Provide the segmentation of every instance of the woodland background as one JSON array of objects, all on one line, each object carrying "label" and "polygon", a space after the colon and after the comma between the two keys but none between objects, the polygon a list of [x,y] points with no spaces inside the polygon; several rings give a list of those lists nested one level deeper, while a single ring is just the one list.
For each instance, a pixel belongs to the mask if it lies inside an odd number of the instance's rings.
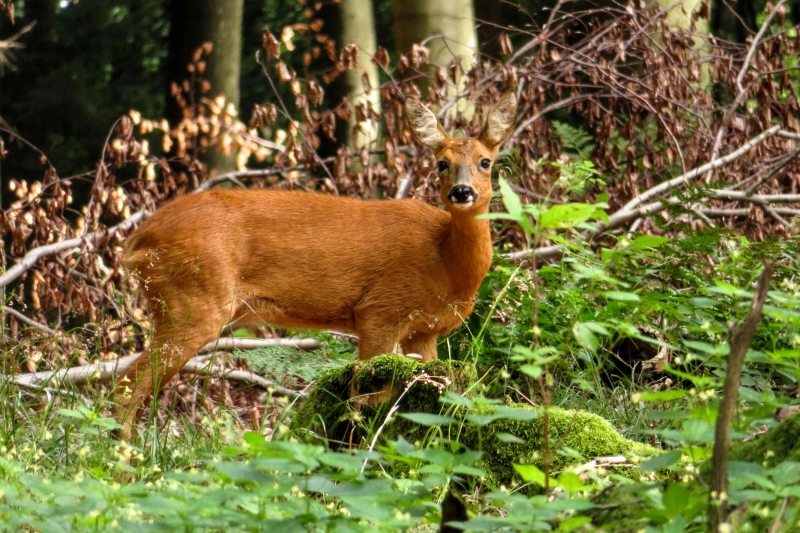
[{"label": "woodland background", "polygon": [[[0,234],[2,238],[2,367],[0,375],[0,516],[10,528],[183,528],[189,530],[287,530],[431,531],[455,492],[475,531],[664,531],[792,531],[800,519],[800,457],[797,409],[800,372],[800,298],[797,238],[800,209],[799,1],[687,0],[418,1],[0,0]],[[220,186],[298,189],[375,199],[412,197],[435,203],[438,196],[432,157],[412,142],[401,107],[406,96],[420,97],[454,134],[476,134],[500,93],[516,91],[520,104],[516,130],[495,163],[499,185],[492,228],[497,254],[472,318],[439,347],[440,360],[472,365],[467,383],[407,374],[409,398],[367,413],[357,401],[314,403],[314,382],[337,384],[355,349],[349,335],[275,330],[226,331],[222,341],[198,354],[152,406],[134,446],[114,440],[107,383],[148,344],[150,323],[136,283],[121,267],[122,243],[133,227],[174,197]],[[734,441],[746,440],[728,479],[698,476],[712,458],[717,475],[728,466],[713,446],[727,442],[732,426]],[[297,443],[316,422],[303,416],[329,411],[319,441]],[[626,455],[617,470],[597,466],[631,449],[652,457],[641,464]],[[596,432],[614,444],[597,449],[572,434]],[[398,408],[419,428],[391,425]],[[580,205],[583,219],[562,218],[566,204]],[[734,329],[755,297],[755,315]],[[433,404],[415,401],[435,390]],[[454,385],[439,402],[442,382]],[[369,505],[352,495],[368,491]]]}]

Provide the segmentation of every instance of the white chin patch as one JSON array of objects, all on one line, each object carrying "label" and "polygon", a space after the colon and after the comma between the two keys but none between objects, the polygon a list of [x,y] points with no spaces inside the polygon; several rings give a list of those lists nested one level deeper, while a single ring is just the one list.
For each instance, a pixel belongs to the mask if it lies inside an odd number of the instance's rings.
[{"label": "white chin patch", "polygon": [[471,200],[466,202],[460,203],[453,203],[454,207],[462,209],[466,209],[472,206],[473,205],[473,201]]}]

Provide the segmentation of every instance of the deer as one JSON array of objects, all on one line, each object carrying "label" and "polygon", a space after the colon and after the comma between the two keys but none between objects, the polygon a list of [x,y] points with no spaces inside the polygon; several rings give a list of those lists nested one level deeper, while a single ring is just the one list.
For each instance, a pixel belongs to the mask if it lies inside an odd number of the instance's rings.
[{"label": "deer", "polygon": [[121,439],[131,441],[134,423],[147,399],[161,389],[200,348],[218,338],[224,327],[269,324],[284,328],[337,330],[357,334],[360,361],[393,352],[398,342],[404,354],[418,354],[424,362],[437,358],[437,337],[446,335],[466,319],[474,308],[476,292],[491,266],[492,250],[489,221],[477,216],[488,212],[492,195],[491,168],[500,146],[512,135],[516,120],[517,98],[510,91],[492,108],[478,137],[452,138],[439,123],[435,114],[419,101],[408,96],[403,107],[414,139],[434,154],[444,210],[417,199],[368,200],[305,192],[258,189],[217,189],[177,198],[156,212],[125,240],[124,268],[137,277],[149,309],[153,331],[150,347],[116,380],[115,392]]}]

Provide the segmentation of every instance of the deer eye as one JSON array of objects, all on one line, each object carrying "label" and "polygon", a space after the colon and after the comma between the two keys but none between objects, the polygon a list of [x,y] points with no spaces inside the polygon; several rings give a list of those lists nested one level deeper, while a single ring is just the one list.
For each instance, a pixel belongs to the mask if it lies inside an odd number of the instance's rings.
[{"label": "deer eye", "polygon": [[439,174],[440,173],[446,171],[449,167],[448,163],[447,162],[442,160],[437,162],[437,166]]},{"label": "deer eye", "polygon": [[481,168],[488,170],[490,168],[491,162],[489,159],[485,158],[481,160],[480,163]]}]

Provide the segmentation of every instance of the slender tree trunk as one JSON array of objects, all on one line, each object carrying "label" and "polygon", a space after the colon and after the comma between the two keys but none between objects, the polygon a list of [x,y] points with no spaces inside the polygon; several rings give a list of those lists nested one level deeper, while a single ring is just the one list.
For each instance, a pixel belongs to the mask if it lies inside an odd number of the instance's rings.
[{"label": "slender tree trunk", "polygon": [[[342,0],[341,5],[342,30],[340,44],[352,43],[358,45],[358,69],[345,72],[345,81],[349,98],[354,107],[362,103],[370,106],[377,110],[380,108],[380,98],[378,68],[371,60],[377,49],[375,27],[372,0]],[[354,114],[350,120],[351,131],[349,137],[350,145],[357,149],[378,141],[378,125],[370,121],[356,123]],[[362,80],[365,75],[370,87],[369,92],[365,92]],[[357,126],[358,129],[354,135],[351,129]]]},{"label": "slender tree trunk", "polygon": [[[170,19],[171,23],[169,41],[167,103],[166,116],[173,124],[184,118],[184,110],[179,107],[172,96],[170,87],[173,82],[181,83],[191,77],[187,69],[196,50],[205,43],[210,42],[214,47],[208,57],[206,71],[201,75],[209,82],[211,89],[207,96],[213,99],[221,95],[238,110],[240,99],[239,89],[242,39],[242,24],[244,0],[170,0]],[[235,156],[226,155],[213,146],[200,156],[210,169],[220,173],[235,169]]]},{"label": "slender tree trunk", "polygon": [[[356,69],[347,71],[329,84],[326,90],[326,102],[329,107],[339,106],[344,98],[348,98],[354,111],[357,105],[369,103],[377,109],[380,103],[378,69],[370,60],[377,49],[372,0],[342,0],[325,2],[319,13],[324,22],[324,32],[332,38],[340,48],[347,44],[355,44],[358,48],[358,64]],[[319,152],[330,155],[335,153],[340,143],[346,143],[354,149],[359,149],[378,140],[377,126],[370,121],[359,124],[360,129],[354,133],[353,128],[357,125],[354,112],[349,123],[339,122],[336,129],[336,144],[323,139]],[[369,93],[365,93],[362,78],[366,73],[371,89]],[[326,69],[332,66],[329,60],[322,59],[320,68]]]},{"label": "slender tree trunk", "polygon": [[[401,53],[409,53],[413,44],[423,42],[430,51],[429,59],[432,64],[445,69],[452,61],[458,61],[465,71],[471,68],[477,48],[477,42],[473,0],[403,0],[393,2],[395,37],[396,46]],[[461,84],[452,88],[454,93],[461,90]],[[430,83],[423,82],[419,84],[424,87]]]}]

